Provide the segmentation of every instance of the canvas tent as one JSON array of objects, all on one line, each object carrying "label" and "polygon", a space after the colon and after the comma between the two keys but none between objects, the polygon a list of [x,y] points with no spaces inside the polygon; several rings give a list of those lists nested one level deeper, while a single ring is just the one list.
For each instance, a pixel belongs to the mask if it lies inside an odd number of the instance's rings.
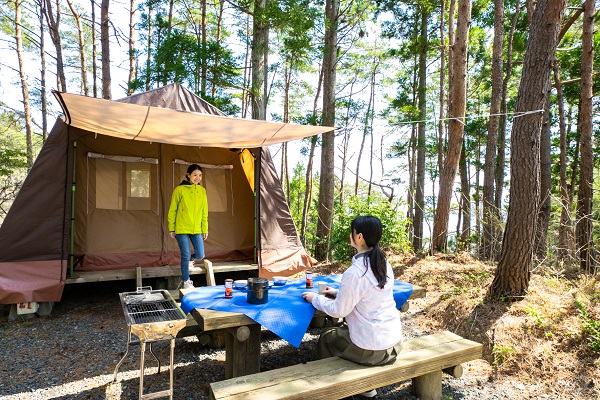
[{"label": "canvas tent", "polygon": [[203,184],[207,190],[209,205],[209,235],[206,245],[206,257],[213,262],[256,259],[261,277],[293,273],[307,268],[315,262],[301,245],[267,146],[276,143],[327,132],[331,127],[307,126],[230,118],[177,83],[156,90],[113,101],[55,92],[65,113],[56,122],[0,229],[0,305],[34,301],[60,301],[68,268],[92,270],[132,268],[138,263],[145,267],[180,264],[177,243],[168,235],[167,213],[173,189],[182,179],[189,164],[198,163],[204,167]]}]

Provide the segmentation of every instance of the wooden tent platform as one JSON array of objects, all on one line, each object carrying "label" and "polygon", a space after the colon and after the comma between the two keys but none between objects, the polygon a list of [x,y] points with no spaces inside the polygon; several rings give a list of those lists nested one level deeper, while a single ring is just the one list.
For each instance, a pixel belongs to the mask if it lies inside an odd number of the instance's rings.
[{"label": "wooden tent platform", "polygon": [[[140,279],[135,267],[128,269],[122,269],[102,271],[74,271],[73,276],[67,277],[66,284],[83,283],[125,280],[134,279],[132,280]],[[166,266],[140,268],[141,278],[158,278],[181,277],[180,265]],[[234,262],[212,263],[208,262],[208,265],[212,265],[212,273],[216,273],[238,271],[257,270],[259,265],[249,263],[249,261],[232,261]],[[204,265],[197,265],[190,269],[190,275],[207,274],[206,262]]]}]

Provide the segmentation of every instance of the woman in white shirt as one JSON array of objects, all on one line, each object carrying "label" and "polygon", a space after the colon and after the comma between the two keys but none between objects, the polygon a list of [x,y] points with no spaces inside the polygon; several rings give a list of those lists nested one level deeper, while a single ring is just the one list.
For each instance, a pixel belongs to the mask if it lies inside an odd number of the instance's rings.
[{"label": "woman in white shirt", "polygon": [[[343,273],[339,289],[328,288],[320,295],[313,292],[304,292],[302,296],[316,308],[335,318],[345,318],[345,324],[339,327],[326,328],[321,333],[317,347],[317,358],[336,356],[365,365],[380,365],[393,362],[400,352],[402,345],[402,331],[399,312],[396,308],[393,293],[394,278],[392,269],[378,245],[382,235],[382,225],[380,220],[373,216],[358,216],[351,224],[350,243],[358,252],[352,259],[352,265]],[[376,391],[362,393],[362,397],[375,397]]]}]

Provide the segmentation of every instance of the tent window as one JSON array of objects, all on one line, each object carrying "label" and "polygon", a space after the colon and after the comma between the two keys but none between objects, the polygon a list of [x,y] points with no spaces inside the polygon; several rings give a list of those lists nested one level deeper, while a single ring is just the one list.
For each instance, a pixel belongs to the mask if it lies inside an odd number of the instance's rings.
[{"label": "tent window", "polygon": [[144,160],[140,161],[132,161],[115,156],[102,158],[90,154],[89,159],[93,181],[96,190],[88,191],[88,200],[97,209],[120,210],[127,210],[158,211],[158,165]]}]

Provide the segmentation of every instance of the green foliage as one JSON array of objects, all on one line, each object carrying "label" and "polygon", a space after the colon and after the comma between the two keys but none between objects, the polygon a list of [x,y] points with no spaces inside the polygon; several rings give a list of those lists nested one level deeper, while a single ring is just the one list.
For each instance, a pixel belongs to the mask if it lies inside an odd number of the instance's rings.
[{"label": "green foliage", "polygon": [[507,345],[502,345],[498,346],[494,346],[492,351],[494,359],[492,365],[501,365],[508,361],[512,354],[514,354],[517,352],[513,348]]},{"label": "green foliage", "polygon": [[579,300],[575,300],[575,305],[579,312],[581,318],[582,326],[582,335],[586,338],[588,347],[596,354],[600,355],[600,320],[596,319],[589,315],[588,307],[585,303]]},{"label": "green foliage", "polygon": [[14,113],[5,112],[0,115],[0,223],[2,222],[19,190],[28,170],[26,151],[26,143],[23,128],[19,123],[18,117]]},{"label": "green foliage", "polygon": [[385,199],[377,199],[373,196],[366,198],[360,198],[356,196],[350,196],[342,207],[339,203],[336,205],[331,236],[331,243],[332,255],[334,260],[346,261],[352,256],[355,251],[350,245],[349,239],[351,222],[356,216],[363,215],[373,215],[378,217],[382,221],[383,229],[383,234],[380,242],[380,246],[384,251],[397,252],[408,251],[410,246],[406,232],[407,219],[398,218],[398,204],[391,203]]}]

